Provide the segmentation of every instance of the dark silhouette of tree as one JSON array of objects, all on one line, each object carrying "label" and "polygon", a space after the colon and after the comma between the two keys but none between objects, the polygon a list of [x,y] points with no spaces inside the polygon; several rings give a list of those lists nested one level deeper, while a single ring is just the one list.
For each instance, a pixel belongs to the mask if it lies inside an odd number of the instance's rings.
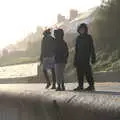
[{"label": "dark silhouette of tree", "polygon": [[96,39],[97,48],[98,46],[101,49],[107,50],[107,51],[120,50],[119,46],[120,44],[120,15],[119,16],[120,12],[120,0],[109,0],[107,1],[103,0],[103,3],[102,4],[98,9],[96,13],[96,18],[92,25],[91,24],[93,31],[93,33]]}]

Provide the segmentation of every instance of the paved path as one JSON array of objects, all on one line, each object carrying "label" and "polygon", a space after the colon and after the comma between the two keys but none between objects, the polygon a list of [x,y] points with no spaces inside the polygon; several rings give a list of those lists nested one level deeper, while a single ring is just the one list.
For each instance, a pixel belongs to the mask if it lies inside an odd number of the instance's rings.
[{"label": "paved path", "polygon": [[[38,84],[0,84],[0,91],[9,92],[13,92],[22,93],[20,92],[24,93],[22,92],[27,93],[25,92],[29,93],[38,94],[42,91],[45,92],[54,92],[54,90],[49,89],[45,89],[45,84],[40,84],[40,83]],[[111,82],[108,82],[104,83],[96,83],[96,91],[92,93],[99,94],[112,95],[119,96],[120,98],[120,83],[115,83],[117,82],[113,83]],[[66,86],[66,92],[68,95],[70,91],[71,93],[73,90],[77,85],[76,83],[69,83],[65,84]],[[87,87],[87,84],[85,84],[85,87]],[[57,93],[56,90],[55,92]]]},{"label": "paved path", "polygon": [[[96,86],[96,92],[77,92],[71,91],[78,85],[75,83],[69,83],[65,85],[67,90],[64,93],[63,91],[57,92],[53,90],[49,89],[45,90],[45,84],[0,84],[0,93],[1,105],[3,105],[3,107],[8,104],[15,106],[17,104],[16,108],[20,107],[21,112],[22,111],[26,111],[28,112],[33,110],[37,111],[38,116],[31,114],[33,113],[27,113],[32,116],[36,117],[35,120],[43,120],[44,116],[47,117],[46,120],[57,120],[53,117],[51,117],[51,115],[56,116],[60,118],[59,120],[79,120],[81,117],[81,120],[120,120],[120,83],[97,83]],[[14,116],[18,114],[13,112]],[[21,110],[22,107],[27,109],[25,109]],[[64,116],[64,119],[61,118]],[[9,108],[9,106],[5,107]],[[87,85],[86,83],[85,88]],[[39,118],[43,117],[42,118],[42,119]],[[24,119],[27,120],[29,119]]]},{"label": "paved path", "polygon": [[37,67],[38,63],[32,63],[28,64],[14,65],[10,66],[0,67],[0,79],[5,78],[3,79],[8,78],[12,78],[21,77],[32,76],[37,75]]}]

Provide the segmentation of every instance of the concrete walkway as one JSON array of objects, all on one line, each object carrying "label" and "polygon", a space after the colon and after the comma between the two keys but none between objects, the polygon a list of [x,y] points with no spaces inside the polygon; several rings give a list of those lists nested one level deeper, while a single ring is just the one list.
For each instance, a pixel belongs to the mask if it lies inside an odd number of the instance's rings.
[{"label": "concrete walkway", "polygon": [[[68,83],[67,82],[66,87],[67,90],[63,92],[64,91],[57,92],[53,90],[49,89],[45,90],[45,84],[1,84],[0,87],[0,97],[1,103],[0,101],[0,106],[4,108],[5,109],[1,109],[0,113],[1,113],[3,117],[10,114],[8,114],[8,110],[13,111],[10,115],[10,117],[12,113],[18,119],[1,119],[4,120],[81,120],[120,120],[120,83],[96,83],[96,91],[94,92],[74,92],[73,89],[78,85],[75,83]],[[18,118],[22,115],[21,119]],[[85,87],[87,87],[87,84],[85,84]],[[14,112],[15,108],[17,110]]]},{"label": "concrete walkway", "polygon": [[[58,93],[54,90],[49,89],[45,89],[45,84],[37,83],[33,83],[35,84],[0,84],[0,91],[9,92],[17,92],[15,93],[25,92],[23,93],[29,92],[34,94],[38,94],[42,91],[45,92],[43,91],[50,93],[48,92],[53,92],[54,94],[54,92]],[[91,94],[102,94],[111,95],[120,96],[120,83],[116,82],[107,82],[103,83],[97,83],[95,84],[96,90],[96,91]],[[69,92],[73,92],[74,93],[73,89],[76,87],[77,87],[77,83],[67,83],[65,84],[66,88],[66,91],[63,93],[69,94]],[[87,87],[87,83],[86,82],[84,87]],[[81,94],[79,93],[85,93],[83,92],[77,92],[77,93]]]}]

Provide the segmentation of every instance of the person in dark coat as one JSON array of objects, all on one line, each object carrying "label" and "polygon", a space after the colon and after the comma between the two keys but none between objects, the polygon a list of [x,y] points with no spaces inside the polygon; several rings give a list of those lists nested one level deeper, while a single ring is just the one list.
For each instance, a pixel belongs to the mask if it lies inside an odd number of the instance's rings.
[{"label": "person in dark coat", "polygon": [[84,89],[83,87],[84,77],[85,76],[89,85],[89,87],[84,90],[91,91],[95,90],[94,83],[93,75],[91,66],[91,62],[93,65],[96,61],[96,57],[95,50],[92,37],[89,33],[88,35],[88,28],[86,24],[84,23],[79,26],[78,27],[77,31],[79,34],[76,39],[75,50],[74,65],[76,69],[77,73],[78,85],[78,87],[73,90],[78,91],[80,91]]},{"label": "person in dark coat", "polygon": [[62,29],[58,29],[54,31],[54,34],[56,42],[55,57],[55,69],[56,79],[58,86],[56,90],[57,91],[62,91],[60,90],[64,91],[65,90],[64,81],[64,73],[65,65],[67,64],[68,54],[69,54],[68,52],[68,48],[67,44],[64,40],[64,31]]},{"label": "person in dark coat", "polygon": [[43,70],[46,80],[47,83],[46,88],[49,88],[51,84],[50,81],[48,73],[49,68],[50,69],[52,73],[52,77],[53,83],[52,89],[56,89],[56,84],[55,71],[54,69],[55,65],[54,67],[55,63],[54,55],[55,45],[55,39],[51,36],[51,32],[50,29],[48,29],[44,31],[43,34],[44,35],[41,45],[41,51],[40,60],[43,65]]}]

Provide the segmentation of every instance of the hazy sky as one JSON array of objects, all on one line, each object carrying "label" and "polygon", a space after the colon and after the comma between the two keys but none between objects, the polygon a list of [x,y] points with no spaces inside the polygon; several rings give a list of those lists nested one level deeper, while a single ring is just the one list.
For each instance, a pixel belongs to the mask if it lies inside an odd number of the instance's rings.
[{"label": "hazy sky", "polygon": [[60,13],[66,16],[69,16],[69,9],[73,8],[82,11],[86,10],[95,6],[99,5],[101,0],[0,0],[0,48],[2,48],[6,45],[10,43],[15,43],[16,40],[19,40],[25,37],[28,33],[33,31],[34,32],[37,26],[49,26],[56,23],[56,17],[58,13]]}]

